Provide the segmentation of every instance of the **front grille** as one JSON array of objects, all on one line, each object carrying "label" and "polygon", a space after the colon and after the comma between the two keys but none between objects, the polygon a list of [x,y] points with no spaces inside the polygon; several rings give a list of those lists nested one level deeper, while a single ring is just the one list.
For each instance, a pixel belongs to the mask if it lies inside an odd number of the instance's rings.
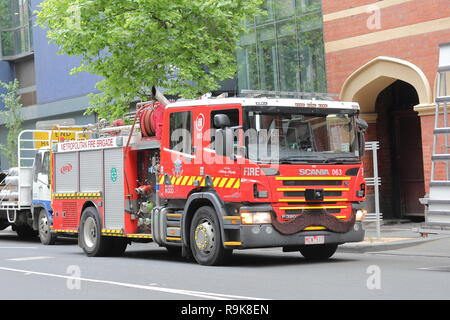
[{"label": "front grille", "polygon": [[332,201],[322,202],[309,202],[303,201],[299,202],[287,202],[283,204],[296,206],[301,205],[316,205],[314,206],[321,205],[330,205],[337,204],[337,202],[336,201],[330,202]]},{"label": "front grille", "polygon": [[[322,211],[326,210],[327,213],[330,214],[340,213],[341,211],[340,209],[307,209],[307,213],[313,214],[316,213],[318,214],[324,212]],[[292,214],[299,215],[303,213],[303,210],[298,209],[294,209],[292,210],[286,210],[285,213],[288,214]]]},{"label": "front grille", "polygon": [[[287,197],[305,197],[305,191],[286,191],[288,192],[284,192],[284,196]],[[324,191],[323,194],[325,197],[328,196],[342,196],[342,192],[340,191]]]},{"label": "front grille", "polygon": [[341,186],[343,181],[339,180],[286,180],[282,182],[284,186]]}]

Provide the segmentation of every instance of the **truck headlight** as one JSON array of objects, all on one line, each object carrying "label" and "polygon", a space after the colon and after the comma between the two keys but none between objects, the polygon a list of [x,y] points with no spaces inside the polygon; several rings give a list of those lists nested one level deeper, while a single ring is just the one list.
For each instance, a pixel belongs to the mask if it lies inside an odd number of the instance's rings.
[{"label": "truck headlight", "polygon": [[243,211],[245,212],[241,212],[241,220],[242,224],[271,224],[271,213],[269,212],[255,212]]},{"label": "truck headlight", "polygon": [[364,221],[365,217],[366,217],[367,211],[366,209],[360,209],[356,211],[356,220],[357,222],[361,222]]}]

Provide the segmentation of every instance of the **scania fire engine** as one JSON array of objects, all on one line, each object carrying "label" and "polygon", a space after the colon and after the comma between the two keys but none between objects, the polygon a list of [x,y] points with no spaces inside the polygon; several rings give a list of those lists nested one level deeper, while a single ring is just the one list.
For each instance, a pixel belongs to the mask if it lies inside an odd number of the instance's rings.
[{"label": "scania fire engine", "polygon": [[191,256],[202,265],[215,265],[224,263],[234,250],[250,248],[282,247],[285,252],[300,251],[305,258],[326,259],[333,255],[339,244],[362,241],[364,237],[362,222],[365,212],[362,202],[365,198],[366,188],[361,160],[364,152],[364,134],[367,124],[358,118],[359,104],[348,102],[261,97],[205,99],[170,103],[155,90],[156,101],[138,104],[134,125],[120,127],[93,139],[68,141],[52,145],[52,232],[78,234],[79,244],[88,256],[121,255],[131,242],[152,242],[187,257]]}]

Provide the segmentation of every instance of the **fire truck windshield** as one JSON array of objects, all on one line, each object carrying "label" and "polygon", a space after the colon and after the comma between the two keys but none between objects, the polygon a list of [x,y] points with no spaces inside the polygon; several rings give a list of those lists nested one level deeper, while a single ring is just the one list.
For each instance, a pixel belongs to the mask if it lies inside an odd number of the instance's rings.
[{"label": "fire truck windshield", "polygon": [[342,162],[353,162],[358,161],[358,143],[354,114],[335,112],[330,111],[316,114],[292,113],[278,113],[259,111],[249,111],[247,115],[246,145],[248,158],[253,161],[260,162],[280,163],[317,162],[321,163]]}]

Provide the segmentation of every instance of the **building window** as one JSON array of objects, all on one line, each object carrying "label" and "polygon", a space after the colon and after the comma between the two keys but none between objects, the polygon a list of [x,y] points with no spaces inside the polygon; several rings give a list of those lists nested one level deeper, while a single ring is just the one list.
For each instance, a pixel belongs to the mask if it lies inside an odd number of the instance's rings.
[{"label": "building window", "polygon": [[251,32],[241,37],[237,56],[239,69],[238,74],[239,89],[309,92],[327,92],[323,35],[323,25],[320,0],[265,0],[262,7],[268,14],[246,22]]},{"label": "building window", "polygon": [[0,60],[14,60],[28,55],[32,53],[32,18],[30,4],[30,0],[0,0]]},{"label": "building window", "polygon": [[29,56],[16,61],[11,64],[14,66],[14,71],[16,79],[19,80],[20,87],[17,93],[21,95],[21,102],[24,107],[34,105],[37,103],[36,87],[35,76],[35,65],[34,56]]}]

